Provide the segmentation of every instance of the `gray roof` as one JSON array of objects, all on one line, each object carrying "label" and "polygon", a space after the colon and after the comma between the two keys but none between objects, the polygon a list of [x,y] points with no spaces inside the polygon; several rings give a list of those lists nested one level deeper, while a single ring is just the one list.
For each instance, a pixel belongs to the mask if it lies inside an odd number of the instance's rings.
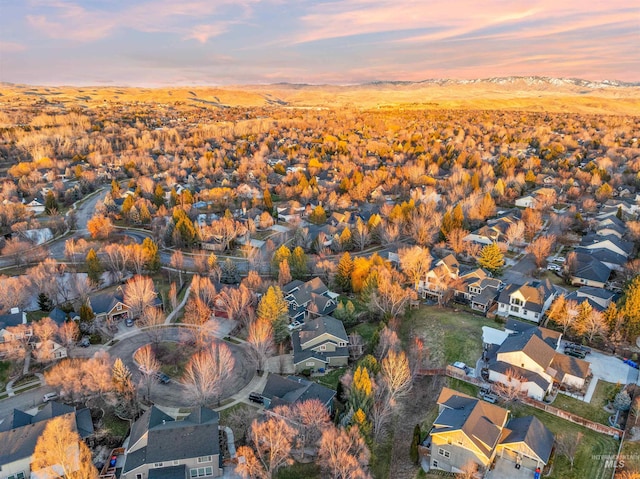
[{"label": "gray roof", "polygon": [[335,395],[336,391],[303,378],[296,376],[292,376],[284,377],[273,374],[269,374],[262,395],[272,401],[269,408],[272,408],[279,403],[293,404],[297,402],[302,402],[311,399],[318,399],[323,404],[328,406]]},{"label": "gray roof", "polygon": [[17,326],[23,323],[23,312],[17,313],[0,315],[0,330],[8,327],[12,327]]},{"label": "gray roof", "polygon": [[510,318],[508,318],[506,322],[505,329],[514,333],[520,333],[528,335],[536,335],[550,346],[551,348],[556,349],[558,345],[558,342],[562,335],[562,333],[555,331],[526,322]]},{"label": "gray roof", "polygon": [[329,316],[322,316],[317,318],[307,321],[302,327],[294,336],[299,335],[301,343],[305,343],[315,338],[324,334],[328,334],[344,341],[348,341],[348,337],[342,321]]},{"label": "gray roof", "polygon": [[50,317],[56,324],[60,325],[64,323],[67,319],[67,314],[59,308],[56,307],[48,313],[48,317]]},{"label": "gray roof", "polygon": [[33,454],[36,443],[51,418],[65,416],[71,418],[72,430],[77,431],[82,439],[93,433],[93,426],[89,410],[85,408],[77,411],[72,407],[51,401],[37,414],[33,416],[15,409],[0,425],[0,464],[6,464],[29,457]]},{"label": "gray roof", "polygon": [[218,428],[219,416],[216,412],[203,407],[196,410],[182,421],[177,421],[153,406],[133,425],[128,447],[133,448],[146,433],[147,437],[146,446],[126,453],[123,472],[129,472],[145,464],[167,461],[186,459],[209,455],[217,455],[221,452],[218,437]]},{"label": "gray roof", "polygon": [[148,475],[148,479],[187,479],[187,469],[186,465],[177,465],[179,466],[174,466],[159,468],[154,468],[150,469]]},{"label": "gray roof", "polygon": [[611,269],[593,255],[577,252],[575,255],[575,264],[573,268],[572,276],[602,283],[607,282],[611,274]]},{"label": "gray roof", "polygon": [[506,338],[498,350],[497,353],[499,360],[501,354],[513,352],[521,351],[544,369],[546,369],[551,363],[555,354],[555,350],[540,337],[536,333],[535,328],[532,328],[522,333],[512,334]]},{"label": "gray roof", "polygon": [[633,252],[634,246],[633,242],[624,241],[614,235],[600,235],[593,233],[591,233],[584,236],[581,241],[581,246],[589,248],[590,247],[604,242],[609,241],[618,248],[622,251],[628,256]]},{"label": "gray roof", "polygon": [[545,464],[548,462],[554,442],[554,437],[551,431],[535,416],[529,416],[520,418],[513,418],[508,422],[507,427],[510,431],[507,437],[502,440],[501,444],[506,445],[512,443],[523,442],[528,445]]},{"label": "gray roof", "polygon": [[513,371],[514,373],[530,382],[537,384],[542,390],[546,391],[550,388],[551,383],[537,373],[525,369],[502,361],[491,361],[488,366],[489,369],[505,375],[510,371]]},{"label": "gray roof", "polygon": [[603,263],[610,264],[620,265],[621,266],[627,263],[628,259],[625,256],[605,248],[594,248],[590,249],[582,247],[577,247],[573,250],[577,253],[580,253],[593,256]]},{"label": "gray roof", "polygon": [[513,284],[508,285],[501,293],[499,297],[498,302],[505,304],[510,304],[510,297],[519,290],[525,299],[525,303],[524,308],[530,311],[537,312],[542,312],[543,305],[548,298],[556,292],[555,287],[548,279],[543,281],[537,280],[529,281],[523,285]]},{"label": "gray roof", "polygon": [[330,343],[335,345],[335,342],[328,340],[315,344],[312,348],[305,349],[303,350],[300,343],[300,331],[294,331],[291,338],[292,342],[293,356],[293,364],[299,364],[311,358],[324,362],[326,365],[329,361],[329,358],[334,357],[348,357],[348,347],[335,347],[335,351],[315,351],[314,349],[324,344]]},{"label": "gray roof", "polygon": [[118,292],[113,294],[107,293],[103,293],[92,296],[89,299],[90,304],[92,311],[96,314],[100,314],[107,313],[116,306],[117,302],[123,302],[123,296]]}]

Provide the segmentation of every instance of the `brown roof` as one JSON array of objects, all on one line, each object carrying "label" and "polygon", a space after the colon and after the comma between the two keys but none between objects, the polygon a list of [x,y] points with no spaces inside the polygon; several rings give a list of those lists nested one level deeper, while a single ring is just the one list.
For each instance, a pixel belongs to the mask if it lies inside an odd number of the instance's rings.
[{"label": "brown roof", "polygon": [[560,353],[556,353],[550,366],[557,371],[556,378],[558,381],[562,382],[565,374],[567,374],[584,379],[589,375],[590,363],[581,359],[573,357]]}]

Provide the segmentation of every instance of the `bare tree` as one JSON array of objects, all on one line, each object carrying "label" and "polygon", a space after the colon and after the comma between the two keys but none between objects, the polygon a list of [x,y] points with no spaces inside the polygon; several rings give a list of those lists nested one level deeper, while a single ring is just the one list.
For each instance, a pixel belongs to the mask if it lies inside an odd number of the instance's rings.
[{"label": "bare tree", "polygon": [[148,344],[135,351],[133,358],[137,364],[146,388],[146,398],[149,399],[150,395],[151,385],[160,369],[160,364],[156,358],[151,345]]},{"label": "bare tree", "polygon": [[50,317],[46,317],[36,322],[32,323],[33,327],[34,335],[38,340],[39,347],[36,353],[37,357],[40,361],[50,361],[54,359],[53,350],[48,347],[50,342],[55,338],[58,332],[58,326]]},{"label": "bare tree", "polygon": [[356,226],[352,234],[352,241],[355,247],[362,251],[370,243],[371,239],[370,231],[368,227],[362,220],[358,219]]},{"label": "bare tree", "polygon": [[58,341],[65,347],[69,350],[74,346],[79,337],[80,332],[78,325],[76,321],[67,321],[59,327],[57,334]]},{"label": "bare tree", "polygon": [[214,400],[219,400],[220,396],[228,383],[233,376],[235,361],[229,348],[224,343],[214,342],[208,349],[194,354],[187,365],[184,375],[182,379],[182,383],[185,387],[187,396],[194,405],[204,405]]},{"label": "bare tree", "polygon": [[526,249],[527,253],[533,254],[535,260],[536,266],[539,268],[543,267],[547,257],[549,256],[555,243],[556,239],[555,235],[550,235],[546,236],[541,236],[533,240]]},{"label": "bare tree", "polygon": [[148,306],[144,309],[138,323],[139,327],[144,328],[146,333],[154,347],[157,347],[161,341],[163,335],[163,331],[162,327],[165,322],[165,315],[161,308],[153,307]]},{"label": "bare tree", "polygon": [[31,293],[28,286],[28,281],[23,276],[12,277],[4,276],[0,276],[0,312],[5,313],[16,307],[23,309],[29,302],[31,297]]},{"label": "bare tree", "polygon": [[428,249],[417,246],[412,246],[414,247],[400,248],[398,251],[400,266],[402,270],[413,284],[416,291],[417,291],[420,280],[424,279],[431,266],[431,255]]},{"label": "bare tree", "polygon": [[126,246],[128,251],[127,255],[127,259],[130,266],[135,274],[140,275],[142,274],[148,259],[147,254],[145,250],[142,245],[136,243]]},{"label": "bare tree", "polygon": [[416,299],[417,295],[415,291],[411,289],[402,287],[397,278],[393,278],[392,274],[388,269],[379,269],[378,282],[377,286],[370,296],[370,306],[371,310],[392,318],[400,315],[404,313],[406,307],[410,301]]},{"label": "bare tree", "polygon": [[320,451],[318,461],[322,468],[334,479],[364,479],[371,478],[365,469],[369,461],[370,453],[361,435],[357,426],[352,426],[348,431],[332,427],[328,428],[323,432],[320,444]]},{"label": "bare tree", "polygon": [[465,251],[466,247],[466,243],[465,238],[469,235],[469,231],[462,228],[454,228],[447,234],[446,241],[448,247],[453,251],[455,255],[458,255]]},{"label": "bare tree", "polygon": [[395,407],[397,400],[406,395],[412,387],[412,375],[408,359],[404,351],[397,351],[393,349],[389,349],[387,355],[382,359],[380,372],[381,384],[388,392],[390,404]]},{"label": "bare tree", "polygon": [[516,243],[520,243],[524,239],[525,227],[524,222],[518,221],[509,226],[505,234],[507,242],[510,246]]},{"label": "bare tree", "polygon": [[130,309],[130,313],[133,318],[139,317],[145,309],[153,304],[157,295],[152,279],[147,276],[137,275],[127,281],[124,290],[124,302]]},{"label": "bare tree", "polygon": [[314,454],[318,449],[318,444],[323,432],[331,425],[330,419],[326,406],[317,399],[309,399],[304,401],[298,402],[292,407],[294,420],[296,421],[299,430],[297,446],[301,452],[302,457],[306,448],[313,448]]},{"label": "bare tree", "polygon": [[93,464],[91,453],[89,449],[72,426],[72,419],[66,415],[53,418],[47,424],[35,445],[31,467],[33,471],[38,473],[38,477],[45,477],[49,479],[98,479],[98,472]]},{"label": "bare tree", "polygon": [[273,331],[273,327],[269,321],[261,318],[256,318],[249,326],[247,341],[251,348],[251,356],[256,365],[258,371],[262,373],[266,360],[274,354],[275,350]]},{"label": "bare tree", "polygon": [[569,461],[572,469],[574,465],[575,458],[580,445],[583,434],[582,432],[573,433],[569,432],[561,432],[556,438],[556,448],[558,453],[566,457]]},{"label": "bare tree", "polygon": [[527,380],[510,367],[505,373],[505,378],[499,382],[494,382],[492,385],[492,390],[506,402],[507,404],[516,402],[526,394],[522,387]]},{"label": "bare tree", "polygon": [[291,452],[295,431],[284,419],[272,417],[263,422],[253,421],[248,438],[248,446],[242,446],[237,450],[238,464],[235,471],[244,478],[273,479],[282,466],[292,463]]},{"label": "bare tree", "polygon": [[184,268],[184,256],[180,250],[175,250],[171,256],[170,261],[170,266],[178,272],[179,278],[179,286],[182,287],[183,283],[182,277]]},{"label": "bare tree", "polygon": [[103,249],[105,260],[105,264],[115,281],[119,282],[123,279],[123,274],[126,270],[126,266],[128,261],[128,249],[123,245],[112,243],[105,246]]},{"label": "bare tree", "polygon": [[241,324],[246,327],[251,316],[251,312],[255,296],[245,285],[241,284],[238,288],[229,287],[225,287],[218,297],[218,299],[226,312],[229,319],[240,321]]}]

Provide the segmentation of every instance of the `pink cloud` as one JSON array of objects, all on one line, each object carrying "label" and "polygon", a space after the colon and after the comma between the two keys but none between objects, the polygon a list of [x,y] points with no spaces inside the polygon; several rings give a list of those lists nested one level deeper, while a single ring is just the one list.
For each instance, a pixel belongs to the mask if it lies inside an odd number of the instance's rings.
[{"label": "pink cloud", "polygon": [[20,43],[16,42],[10,42],[0,41],[0,52],[6,52],[4,53],[13,52],[18,52],[26,50],[26,46]]}]

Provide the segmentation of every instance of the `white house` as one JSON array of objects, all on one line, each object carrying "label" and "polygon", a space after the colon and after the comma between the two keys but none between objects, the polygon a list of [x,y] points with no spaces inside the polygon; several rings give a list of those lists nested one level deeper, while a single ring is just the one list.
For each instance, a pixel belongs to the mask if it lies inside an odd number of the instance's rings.
[{"label": "white house", "polygon": [[548,279],[544,281],[536,280],[530,281],[523,285],[510,284],[503,290],[498,298],[498,309],[497,314],[501,316],[513,316],[538,323],[557,295],[557,291],[551,282]]}]

